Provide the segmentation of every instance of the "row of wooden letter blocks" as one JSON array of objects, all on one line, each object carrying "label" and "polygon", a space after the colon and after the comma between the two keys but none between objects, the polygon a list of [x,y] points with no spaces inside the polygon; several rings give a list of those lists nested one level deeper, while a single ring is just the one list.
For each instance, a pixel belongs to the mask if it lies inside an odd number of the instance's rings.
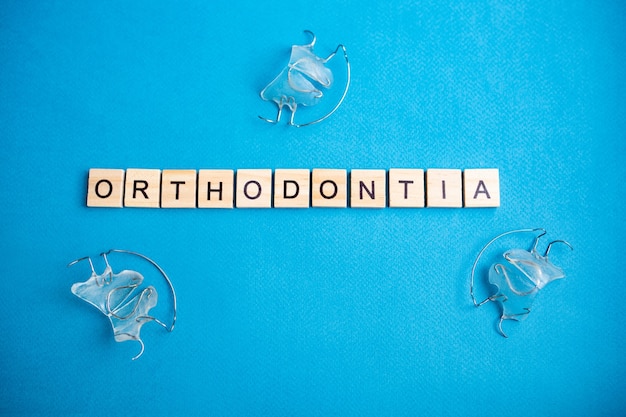
[{"label": "row of wooden letter blocks", "polygon": [[257,169],[215,170],[104,169],[94,168],[89,171],[87,199],[87,207],[209,208],[271,208],[349,207],[379,208],[388,207],[498,207],[500,203],[499,169],[429,169],[425,171],[421,169],[354,169],[350,171],[343,169]]}]

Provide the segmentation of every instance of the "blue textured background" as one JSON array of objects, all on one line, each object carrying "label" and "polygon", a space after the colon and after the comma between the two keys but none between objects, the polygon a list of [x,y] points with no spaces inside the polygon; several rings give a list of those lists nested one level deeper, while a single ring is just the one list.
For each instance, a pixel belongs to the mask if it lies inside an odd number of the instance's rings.
[{"label": "blue textured background", "polygon": [[[626,313],[624,238],[626,96],[626,8],[621,1],[375,1],[208,2],[130,1],[99,2],[5,1],[0,8],[0,237],[0,372],[0,415],[400,416],[431,415],[532,416],[610,416],[626,414],[623,317]],[[500,168],[502,206],[497,209],[387,209],[229,210],[89,209],[85,206],[87,170],[92,167],[198,168]],[[66,268],[68,261],[114,247],[138,251],[155,259],[169,273],[179,295],[179,322],[171,335],[151,323],[142,329],[147,352],[135,363],[136,343],[115,343],[105,317],[70,293],[71,283],[88,278],[87,264]],[[567,239],[576,249],[554,248],[553,261],[564,268],[568,277],[543,289],[527,321],[507,324],[509,340],[496,333],[497,305],[474,308],[469,297],[469,270],[478,251],[493,235],[521,227],[545,227],[551,238]],[[344,42],[353,65],[352,86],[343,106],[325,123],[301,129],[267,125],[256,117],[275,111],[257,95],[286,62],[290,45],[306,43],[305,28],[319,36],[316,51],[322,56]],[[516,236],[493,250],[529,246],[529,236]],[[117,270],[129,266],[121,254],[112,263]]]}]

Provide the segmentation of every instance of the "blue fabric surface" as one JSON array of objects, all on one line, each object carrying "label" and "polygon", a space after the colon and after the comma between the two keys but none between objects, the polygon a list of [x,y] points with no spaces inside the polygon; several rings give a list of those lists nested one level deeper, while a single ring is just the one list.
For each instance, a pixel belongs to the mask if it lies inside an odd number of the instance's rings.
[{"label": "blue fabric surface", "polygon": [[[134,0],[102,2],[6,1],[0,9],[0,162],[0,257],[2,264],[0,320],[0,415],[407,416],[423,415],[542,416],[610,416],[626,414],[623,316],[626,312],[623,244],[626,228],[622,203],[625,187],[626,8],[619,1],[442,1],[176,2]],[[89,167],[184,169],[217,168],[500,168],[501,207],[496,209],[236,209],[232,210],[96,209],[84,205]],[[88,265],[64,266],[76,258],[91,255],[99,272],[105,267],[97,254],[110,248],[131,249],[155,259],[170,275],[179,297],[178,324],[170,335],[152,323],[143,327],[146,354],[133,363],[136,343],[115,343],[105,317],[70,293],[71,284],[89,278]],[[497,334],[498,306],[473,307],[469,294],[469,269],[482,246],[498,233],[523,227],[546,227],[550,238],[570,241],[575,251],[555,247],[551,257],[568,275],[540,292],[527,321],[507,324],[508,340]],[[316,52],[324,56],[343,42],[352,63],[352,86],[342,107],[324,123],[300,129],[265,124],[256,115],[274,116],[275,108],[258,94],[286,63],[291,45],[308,43],[304,28],[317,34]],[[495,251],[531,245],[527,235],[504,240]],[[121,255],[114,267],[130,268]],[[489,293],[483,277],[479,280],[481,294]]]}]

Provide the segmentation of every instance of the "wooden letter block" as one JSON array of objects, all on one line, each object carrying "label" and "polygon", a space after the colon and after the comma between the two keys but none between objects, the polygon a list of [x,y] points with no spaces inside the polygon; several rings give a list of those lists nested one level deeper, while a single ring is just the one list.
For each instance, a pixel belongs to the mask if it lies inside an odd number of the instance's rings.
[{"label": "wooden letter block", "polygon": [[272,173],[271,169],[242,169],[237,170],[236,183],[237,194],[236,195],[236,206],[239,208],[270,208],[272,196]]},{"label": "wooden letter block", "polygon": [[89,170],[87,201],[87,207],[123,207],[124,170],[118,169],[101,169],[93,168]]},{"label": "wooden letter block", "polygon": [[343,169],[313,169],[312,174],[312,207],[347,207],[347,171]]},{"label": "wooden letter block", "polygon": [[499,169],[466,169],[463,173],[464,203],[465,207],[500,207]]},{"label": "wooden letter block", "polygon": [[208,170],[204,169],[199,171],[198,176],[198,208],[233,208],[234,204],[234,170]]},{"label": "wooden letter block", "polygon": [[372,170],[352,169],[350,175],[350,206],[356,208],[382,208],[386,207],[386,170]]},{"label": "wooden letter block", "polygon": [[427,207],[449,207],[458,208],[462,207],[462,175],[461,170],[455,169],[428,169],[426,173],[426,179]]},{"label": "wooden letter block", "polygon": [[129,207],[143,207],[156,208],[160,207],[160,199],[161,171],[158,169],[131,169],[126,169],[124,206]]},{"label": "wooden letter block", "polygon": [[420,208],[424,207],[424,170],[420,169],[389,169],[389,207],[407,207]]},{"label": "wooden letter block", "polygon": [[195,170],[163,170],[161,182],[161,208],[196,208],[196,182],[197,176]]},{"label": "wooden letter block", "polygon": [[308,208],[310,205],[310,171],[307,169],[276,169],[274,173],[274,207],[279,208]]}]

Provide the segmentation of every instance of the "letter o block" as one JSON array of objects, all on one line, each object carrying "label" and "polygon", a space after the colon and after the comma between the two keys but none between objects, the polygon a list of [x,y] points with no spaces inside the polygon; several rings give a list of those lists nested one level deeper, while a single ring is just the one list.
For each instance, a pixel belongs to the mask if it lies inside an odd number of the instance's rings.
[{"label": "letter o block", "polygon": [[124,177],[125,171],[121,169],[105,169],[91,168],[89,172],[87,199],[87,207],[123,207],[124,183]]},{"label": "letter o block", "polygon": [[241,208],[270,208],[272,195],[272,173],[271,169],[239,169],[236,175],[236,207]]},{"label": "letter o block", "polygon": [[313,207],[336,207],[343,208],[347,207],[347,171],[342,169],[313,169],[312,176],[312,203]]}]

